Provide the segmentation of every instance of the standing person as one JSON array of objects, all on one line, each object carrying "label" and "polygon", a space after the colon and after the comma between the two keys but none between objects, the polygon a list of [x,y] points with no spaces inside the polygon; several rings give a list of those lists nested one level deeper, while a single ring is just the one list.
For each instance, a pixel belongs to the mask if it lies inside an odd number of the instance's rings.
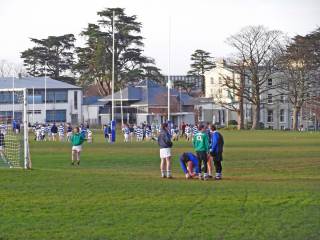
[{"label": "standing person", "polygon": [[158,143],[160,147],[160,151],[161,165],[160,163],[161,177],[164,178],[172,178],[171,169],[171,149],[173,144],[172,143],[170,133],[169,135],[168,124],[163,122],[160,133],[158,137]]},{"label": "standing person", "polygon": [[5,163],[6,161],[6,159],[4,154],[5,142],[5,137],[3,133],[2,129],[0,129],[0,157]]},{"label": "standing person", "polygon": [[[193,146],[195,149],[199,162],[199,179],[208,180],[207,165],[207,154],[209,151],[209,143],[208,136],[205,131],[205,129],[203,125],[200,125],[199,128],[199,132],[196,133],[193,138]],[[202,171],[201,167],[203,161],[204,169],[204,174],[202,177],[201,173]]]},{"label": "standing person", "polygon": [[187,124],[185,130],[186,136],[186,140],[189,141],[191,140],[192,132],[192,130],[189,124]]},{"label": "standing person", "polygon": [[105,124],[103,128],[103,131],[106,142],[108,142],[109,139],[108,126]]},{"label": "standing person", "polygon": [[59,138],[59,139],[61,142],[64,141],[64,127],[63,123],[61,123],[58,128]]},{"label": "standing person", "polygon": [[[193,154],[189,152],[184,152],[180,157],[180,163],[181,167],[185,174],[186,179],[188,179],[194,177],[196,173],[198,176],[199,172],[199,162],[196,156]],[[195,170],[195,174],[194,173]]]},{"label": "standing person", "polygon": [[214,167],[215,165],[216,174],[215,179],[217,180],[221,180],[222,178],[222,165],[221,163],[223,159],[223,152],[224,140],[222,134],[217,131],[215,126],[213,124],[211,127],[212,134],[211,139],[212,144],[211,149],[211,153],[210,153],[213,159]]},{"label": "standing person", "polygon": [[129,133],[130,131],[129,135],[130,133],[130,141],[132,142],[133,141],[134,133],[134,128],[132,124],[131,124],[129,128]]},{"label": "standing person", "polygon": [[72,160],[71,164],[74,165],[75,162],[75,160],[77,165],[80,165],[80,154],[82,150],[82,145],[85,140],[82,134],[80,134],[80,130],[79,127],[75,127],[73,131],[73,135],[71,136],[72,150],[72,155],[71,160]]},{"label": "standing person", "polygon": [[56,136],[58,132],[58,129],[55,123],[56,122],[54,122],[51,128],[52,141],[55,141],[56,140]]},{"label": "standing person", "polygon": [[186,126],[185,122],[183,122],[181,128],[182,132],[181,136],[183,137],[185,134],[185,130]]},{"label": "standing person", "polygon": [[122,131],[124,135],[124,142],[129,142],[129,137],[130,131],[128,126],[126,125],[124,125],[122,129]]},{"label": "standing person", "polygon": [[72,131],[72,127],[70,123],[68,123],[67,128],[67,141],[70,142],[71,141]]},{"label": "standing person", "polygon": [[192,136],[195,136],[198,132],[198,130],[199,132],[198,127],[196,123],[192,128]]}]

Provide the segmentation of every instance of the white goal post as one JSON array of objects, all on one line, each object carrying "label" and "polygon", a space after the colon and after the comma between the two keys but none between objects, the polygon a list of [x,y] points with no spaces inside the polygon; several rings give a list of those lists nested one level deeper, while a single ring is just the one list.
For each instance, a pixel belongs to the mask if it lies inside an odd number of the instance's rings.
[{"label": "white goal post", "polygon": [[29,138],[28,131],[29,127],[28,116],[28,92],[26,88],[10,88],[8,89],[0,89],[0,138],[2,134],[2,143],[0,149],[0,161],[11,168],[17,168],[22,167],[25,169],[31,169],[32,165],[31,160],[29,146]]}]

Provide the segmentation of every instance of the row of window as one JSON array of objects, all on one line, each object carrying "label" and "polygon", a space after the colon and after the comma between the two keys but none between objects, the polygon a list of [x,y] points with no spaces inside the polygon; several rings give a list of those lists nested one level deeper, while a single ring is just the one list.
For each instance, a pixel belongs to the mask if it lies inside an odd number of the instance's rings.
[{"label": "row of window", "polygon": [[[66,122],[66,110],[47,110],[46,113],[46,121],[49,122]],[[0,115],[2,118],[6,118],[11,119],[13,115],[13,113],[12,111],[0,111]],[[22,121],[22,112],[18,111],[14,113],[15,114],[14,118],[19,121]],[[36,110],[35,109],[34,114],[41,114],[41,110]],[[33,114],[33,111],[29,109],[28,114]]]},{"label": "row of window", "polygon": [[[273,95],[272,94],[268,94],[267,97],[267,102],[268,104],[272,104],[273,102]],[[282,94],[280,96],[280,103],[285,103],[285,96],[286,95]]]},{"label": "row of window", "polygon": [[[33,94],[33,91],[29,89],[28,94],[28,103],[30,104],[34,103],[37,104],[44,103],[46,97],[46,102],[49,103],[64,103],[68,102],[68,91],[66,90],[47,90],[46,95],[44,90],[35,90]],[[0,104],[11,104],[13,101],[13,96],[12,92],[0,92]],[[15,92],[14,95],[14,102],[17,103],[22,103],[22,94],[19,92]]]},{"label": "row of window", "polygon": [[[268,123],[272,123],[274,120],[274,111],[272,110],[268,110],[267,113],[267,121]],[[281,122],[285,122],[285,111],[284,109],[280,109],[279,114],[279,121]]]}]

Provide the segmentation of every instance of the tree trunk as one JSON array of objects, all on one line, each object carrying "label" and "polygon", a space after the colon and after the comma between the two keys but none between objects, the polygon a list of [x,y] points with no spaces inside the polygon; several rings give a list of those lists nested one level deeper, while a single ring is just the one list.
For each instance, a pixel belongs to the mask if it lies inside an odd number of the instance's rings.
[{"label": "tree trunk", "polygon": [[259,125],[260,119],[260,101],[258,101],[256,105],[253,105],[253,120],[252,129],[259,129],[260,127],[260,123]]},{"label": "tree trunk", "polygon": [[240,99],[239,104],[239,108],[237,112],[238,116],[238,130],[240,130],[244,129],[244,110],[243,103],[243,99],[244,98]]},{"label": "tree trunk", "polygon": [[298,130],[299,127],[298,118],[301,108],[299,106],[295,106],[293,109],[293,129],[294,131]]}]

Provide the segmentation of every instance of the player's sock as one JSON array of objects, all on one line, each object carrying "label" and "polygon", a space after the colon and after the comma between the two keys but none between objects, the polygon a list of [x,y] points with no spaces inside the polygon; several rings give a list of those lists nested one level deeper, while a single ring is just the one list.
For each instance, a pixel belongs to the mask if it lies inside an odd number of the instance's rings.
[{"label": "player's sock", "polygon": [[172,170],[168,170],[167,172],[167,176],[168,178],[172,178],[171,171]]},{"label": "player's sock", "polygon": [[164,178],[166,177],[166,171],[165,170],[161,170],[161,177]]}]

